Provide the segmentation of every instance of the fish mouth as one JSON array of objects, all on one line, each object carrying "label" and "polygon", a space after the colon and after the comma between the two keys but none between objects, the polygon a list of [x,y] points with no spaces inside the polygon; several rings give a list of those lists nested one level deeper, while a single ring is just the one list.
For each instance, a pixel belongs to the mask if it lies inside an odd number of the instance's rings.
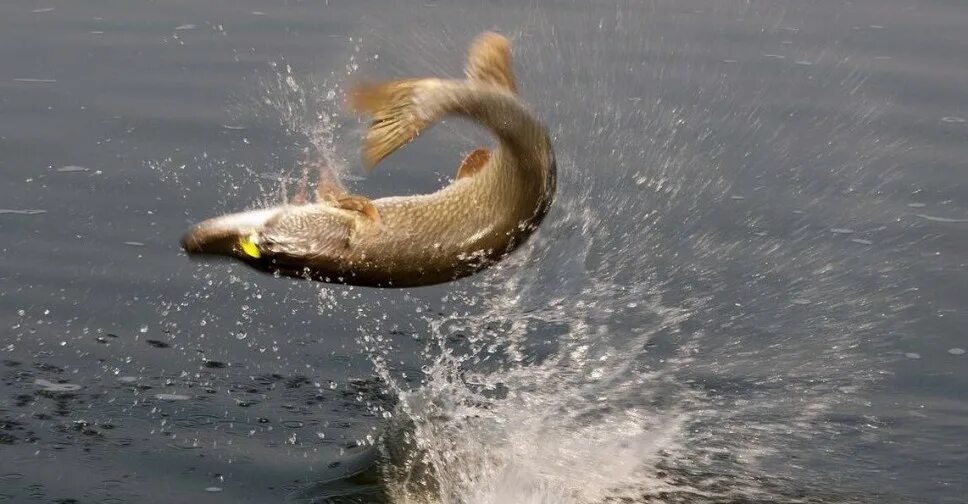
[{"label": "fish mouth", "polygon": [[191,227],[183,236],[181,240],[181,247],[190,255],[207,255],[239,257],[241,252],[240,245],[244,240],[264,229],[269,220],[280,212],[279,208],[263,209],[229,214],[205,220]]}]

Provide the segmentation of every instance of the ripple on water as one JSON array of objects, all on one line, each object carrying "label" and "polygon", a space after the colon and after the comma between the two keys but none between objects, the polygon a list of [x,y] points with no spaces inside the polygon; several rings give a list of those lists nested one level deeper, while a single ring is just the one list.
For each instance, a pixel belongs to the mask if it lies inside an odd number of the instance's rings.
[{"label": "ripple on water", "polygon": [[930,221],[934,222],[947,223],[968,223],[968,219],[956,218],[949,218],[945,217],[935,216],[924,214],[916,214],[917,217]]},{"label": "ripple on water", "polygon": [[173,420],[173,424],[179,427],[186,428],[203,426],[212,424],[219,420],[217,416],[211,415],[198,414],[183,418],[177,418]]},{"label": "ripple on water", "polygon": [[55,171],[63,173],[80,172],[86,172],[90,170],[85,167],[74,165],[68,165],[59,168]]},{"label": "ripple on water", "polygon": [[166,393],[160,393],[153,396],[157,399],[165,401],[182,401],[186,400],[191,399],[191,396],[182,394]]},{"label": "ripple on water", "polygon": [[56,383],[42,379],[35,379],[34,384],[40,387],[42,391],[48,392],[59,393],[74,392],[83,388],[79,385],[67,383]]},{"label": "ripple on water", "polygon": [[165,445],[174,448],[182,450],[192,450],[201,449],[201,447],[197,441],[186,441],[188,440],[182,442],[168,443]]},{"label": "ripple on water", "polygon": [[23,215],[27,216],[32,215],[37,215],[46,213],[48,211],[41,209],[4,209],[0,208],[0,215],[8,214],[17,215]]},{"label": "ripple on water", "polygon": [[109,479],[101,482],[101,488],[108,490],[114,490],[122,487],[124,483],[120,480],[113,479]]}]

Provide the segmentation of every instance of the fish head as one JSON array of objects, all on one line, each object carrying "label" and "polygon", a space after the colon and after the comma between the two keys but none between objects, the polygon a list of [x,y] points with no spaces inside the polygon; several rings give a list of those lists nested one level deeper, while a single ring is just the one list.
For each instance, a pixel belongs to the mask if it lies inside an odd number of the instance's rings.
[{"label": "fish head", "polygon": [[223,215],[203,221],[191,227],[181,240],[182,247],[190,256],[205,257],[223,257],[238,260],[261,271],[295,277],[336,278],[345,274],[345,256],[350,234],[354,226],[355,213],[333,207],[327,204],[306,204],[302,205],[287,205]]},{"label": "fish head", "polygon": [[268,208],[228,214],[208,219],[193,225],[181,239],[182,248],[191,256],[220,256],[234,258],[248,262],[262,259],[262,252],[255,237],[260,236],[268,227],[272,221],[285,212],[285,207],[272,207]]}]

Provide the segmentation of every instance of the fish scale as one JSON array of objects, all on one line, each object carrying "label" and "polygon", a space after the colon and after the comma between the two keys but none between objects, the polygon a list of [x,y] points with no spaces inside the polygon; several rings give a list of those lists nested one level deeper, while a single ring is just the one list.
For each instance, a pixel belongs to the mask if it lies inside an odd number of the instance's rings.
[{"label": "fish scale", "polygon": [[475,40],[469,52],[465,80],[406,79],[359,87],[352,93],[351,106],[373,118],[363,146],[363,161],[373,166],[445,116],[460,115],[476,121],[495,135],[498,144],[489,151],[479,149],[468,155],[453,183],[431,194],[372,199],[340,193],[323,194],[317,203],[285,206],[258,211],[262,221],[248,212],[219,217],[194,226],[182,240],[184,248],[191,254],[229,255],[263,271],[330,282],[381,287],[419,286],[450,281],[482,270],[514,250],[532,233],[548,211],[555,189],[555,160],[548,131],[515,94],[515,80],[511,71],[510,42],[500,34],[484,33]]}]

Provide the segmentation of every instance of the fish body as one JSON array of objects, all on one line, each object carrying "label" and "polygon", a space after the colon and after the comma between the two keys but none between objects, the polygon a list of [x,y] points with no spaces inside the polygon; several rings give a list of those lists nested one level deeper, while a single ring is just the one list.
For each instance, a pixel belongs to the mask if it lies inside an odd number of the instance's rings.
[{"label": "fish body", "polygon": [[498,141],[494,149],[476,149],[465,158],[454,182],[431,194],[371,199],[347,194],[335,184],[318,187],[316,203],[287,205],[216,217],[193,226],[181,241],[189,254],[211,254],[235,257],[259,269],[283,275],[336,283],[385,287],[406,287],[441,283],[472,274],[498,261],[530,236],[547,213],[555,190],[555,159],[547,129],[517,97],[510,61],[510,43],[502,36],[489,32],[478,37],[470,49],[465,80],[411,79],[357,87],[349,101],[356,110],[374,117],[364,141],[363,158],[371,167],[445,116],[456,115],[474,120],[492,132]]}]

